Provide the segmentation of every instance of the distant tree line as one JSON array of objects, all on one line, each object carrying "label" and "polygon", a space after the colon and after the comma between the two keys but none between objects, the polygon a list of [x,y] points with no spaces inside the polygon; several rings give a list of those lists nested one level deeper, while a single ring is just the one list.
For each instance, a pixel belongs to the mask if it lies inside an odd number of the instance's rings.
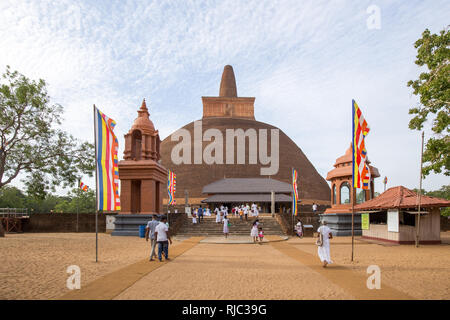
[{"label": "distant tree line", "polygon": [[73,189],[66,195],[60,196],[48,193],[43,197],[37,197],[34,195],[28,195],[16,187],[12,186],[5,186],[0,189],[0,208],[27,208],[30,213],[49,213],[52,211],[55,213],[95,213],[95,193],[93,190],[83,191],[78,188]]},{"label": "distant tree line", "polygon": [[[426,190],[422,189],[422,195],[430,196],[444,199],[449,200],[450,200],[450,185],[445,185],[447,186],[443,186],[438,190],[433,191],[429,191],[427,192]],[[450,207],[446,207],[448,208],[442,208],[441,211],[441,215],[446,216],[450,216]],[[417,193],[420,189],[413,189],[413,191]]]}]

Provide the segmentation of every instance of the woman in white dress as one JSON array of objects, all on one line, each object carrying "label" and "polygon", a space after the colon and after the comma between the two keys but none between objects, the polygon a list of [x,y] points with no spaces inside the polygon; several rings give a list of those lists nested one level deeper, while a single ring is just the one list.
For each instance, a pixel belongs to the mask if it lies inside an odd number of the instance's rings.
[{"label": "woman in white dress", "polygon": [[216,223],[220,223],[221,221],[220,212],[221,214],[221,212],[217,206],[214,211],[216,215]]},{"label": "woman in white dress", "polygon": [[257,218],[253,223],[250,236],[253,238],[253,242],[256,243],[257,243],[258,237],[258,228],[259,222]]},{"label": "woman in white dress", "polygon": [[226,239],[229,233],[229,227],[228,225],[229,221],[227,217],[225,216],[223,220],[223,232],[225,236]]},{"label": "woman in white dress", "polygon": [[326,267],[327,265],[332,263],[332,261],[330,255],[330,239],[332,239],[332,235],[331,230],[327,225],[327,221],[322,221],[322,225],[318,228],[317,232],[319,233],[319,240],[321,237],[322,242],[321,245],[318,245],[318,255],[320,259],[323,264],[323,267]]}]

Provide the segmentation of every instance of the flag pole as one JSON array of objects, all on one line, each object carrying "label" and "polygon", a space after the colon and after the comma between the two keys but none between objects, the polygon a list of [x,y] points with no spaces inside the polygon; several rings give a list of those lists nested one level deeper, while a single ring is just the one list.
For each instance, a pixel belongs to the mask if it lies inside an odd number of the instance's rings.
[{"label": "flag pole", "polygon": [[418,225],[417,223],[416,237],[416,241],[415,246],[419,248],[419,242],[420,242],[419,238],[420,228],[420,221],[421,203],[422,183],[422,176],[423,158],[424,138],[424,131],[422,131],[422,140],[421,151],[420,170],[420,180],[419,184],[418,203],[418,214],[417,219]]},{"label": "flag pole", "polygon": [[76,190],[77,190],[76,206],[77,210],[77,218],[76,231],[78,234],[79,230],[79,202],[78,204],[79,200],[79,196],[80,194],[79,190],[80,186],[80,181],[82,180],[78,179],[78,185]]},{"label": "flag pole", "polygon": [[351,198],[350,196],[351,201],[352,227],[352,243],[351,258],[351,262],[353,262],[354,258],[354,185],[355,161],[354,156],[355,158],[355,147],[354,143],[355,137],[354,138],[355,128],[355,121],[354,117],[355,115],[354,104],[354,100],[352,100],[352,179],[351,194]]},{"label": "flag pole", "polygon": [[97,139],[97,123],[95,120],[95,116],[96,108],[94,103],[93,107],[94,123],[94,130],[95,150],[95,157],[96,169],[95,173],[96,181],[96,201],[95,216],[95,220],[96,240],[96,260],[94,261],[98,262],[98,170]]},{"label": "flag pole", "polygon": [[355,193],[353,178],[352,180],[352,189],[351,187],[352,193],[351,197],[352,205],[352,210],[351,208],[352,216],[352,247],[351,260],[353,263],[354,257],[354,203],[355,197],[356,191]]},{"label": "flag pole", "polygon": [[[295,190],[294,190],[293,191],[292,196],[292,207],[291,211],[292,219],[291,217],[292,223],[291,227],[291,231],[294,235],[294,208],[296,204],[295,201]],[[293,178],[293,174],[294,168],[291,168],[291,175]],[[293,188],[294,189],[294,180],[293,182],[292,180]]]}]

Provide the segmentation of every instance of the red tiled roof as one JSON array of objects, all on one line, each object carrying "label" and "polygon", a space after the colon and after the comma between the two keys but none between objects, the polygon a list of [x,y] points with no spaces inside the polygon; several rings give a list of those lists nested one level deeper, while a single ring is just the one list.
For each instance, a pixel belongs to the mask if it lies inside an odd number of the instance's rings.
[{"label": "red tiled roof", "polygon": [[[377,197],[373,199],[357,205],[355,206],[355,210],[389,209],[392,208],[413,208],[418,206],[418,194],[409,189],[402,186],[394,187],[387,190]],[[450,207],[450,201],[444,199],[421,195],[421,207]]]}]

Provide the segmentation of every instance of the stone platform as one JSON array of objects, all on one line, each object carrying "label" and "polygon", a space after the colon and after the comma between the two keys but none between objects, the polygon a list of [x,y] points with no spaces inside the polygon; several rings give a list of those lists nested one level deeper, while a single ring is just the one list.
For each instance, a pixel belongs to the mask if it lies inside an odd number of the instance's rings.
[{"label": "stone platform", "polygon": [[139,236],[139,225],[146,225],[151,220],[153,215],[137,214],[119,214],[115,216],[115,228],[111,235],[114,236]]},{"label": "stone platform", "polygon": [[[320,221],[326,220],[328,226],[332,231],[333,236],[352,236],[352,213],[328,213],[326,214],[320,214]],[[362,236],[361,221],[361,213],[354,213],[354,236]]]}]

